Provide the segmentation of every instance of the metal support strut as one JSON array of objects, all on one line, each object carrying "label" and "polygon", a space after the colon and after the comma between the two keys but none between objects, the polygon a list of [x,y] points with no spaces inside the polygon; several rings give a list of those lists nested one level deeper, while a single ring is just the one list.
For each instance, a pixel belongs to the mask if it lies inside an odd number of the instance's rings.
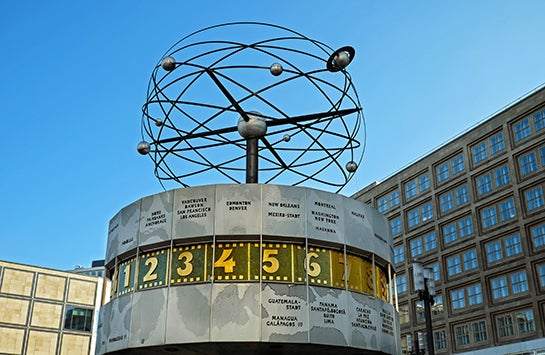
[{"label": "metal support strut", "polygon": [[258,183],[258,157],[259,159],[258,150],[258,138],[250,138],[246,140],[246,183]]}]

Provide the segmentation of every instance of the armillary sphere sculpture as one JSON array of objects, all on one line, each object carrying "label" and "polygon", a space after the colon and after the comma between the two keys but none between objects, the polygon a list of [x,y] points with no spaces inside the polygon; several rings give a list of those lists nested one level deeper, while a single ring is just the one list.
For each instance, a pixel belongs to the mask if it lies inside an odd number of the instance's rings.
[{"label": "armillary sphere sculpture", "polygon": [[332,188],[338,192],[348,183],[361,161],[365,146],[365,125],[358,95],[346,68],[354,58],[355,50],[348,46],[335,50],[323,43],[281,26],[252,22],[237,22],[207,27],[184,37],[168,50],[153,70],[148,88],[147,101],[143,106],[142,129],[143,141],[138,144],[138,152],[150,156],[155,166],[155,174],[162,184],[168,180],[176,181],[186,187],[220,179],[238,183],[274,183]]}]

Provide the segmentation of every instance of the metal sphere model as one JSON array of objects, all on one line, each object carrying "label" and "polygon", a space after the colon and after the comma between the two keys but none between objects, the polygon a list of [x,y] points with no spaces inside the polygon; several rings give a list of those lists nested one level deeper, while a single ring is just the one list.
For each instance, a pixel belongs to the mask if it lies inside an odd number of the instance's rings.
[{"label": "metal sphere model", "polygon": [[295,186],[300,185],[339,192],[351,179],[363,156],[365,145],[365,125],[359,98],[346,67],[354,60],[355,50],[346,46],[336,50],[323,43],[281,26],[252,22],[237,22],[207,27],[184,37],[169,49],[155,67],[149,83],[146,102],[143,106],[142,129],[143,142],[138,145],[138,153],[150,156],[154,164],[156,177],[162,182],[173,181],[185,187],[221,181],[240,183],[276,183]]}]

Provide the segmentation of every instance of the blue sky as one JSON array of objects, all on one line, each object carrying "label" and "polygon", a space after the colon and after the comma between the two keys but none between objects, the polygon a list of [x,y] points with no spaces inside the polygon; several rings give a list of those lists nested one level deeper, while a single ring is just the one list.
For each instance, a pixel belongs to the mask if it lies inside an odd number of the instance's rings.
[{"label": "blue sky", "polygon": [[5,0],[0,3],[0,96],[4,142],[0,175],[0,259],[9,261],[68,270],[78,264],[89,266],[92,260],[104,258],[108,222],[121,208],[142,197],[162,191],[153,174],[151,161],[138,155],[135,148],[140,139],[141,107],[145,101],[148,81],[154,66],[168,48],[185,35],[206,26],[235,21],[261,21],[288,27],[336,48],[351,44],[356,50],[356,58],[349,69],[364,107],[367,126],[367,149],[358,173],[342,194],[349,195],[377,180],[381,180],[545,82],[544,1],[463,0],[457,1],[394,1],[346,0],[341,2],[323,1],[126,1],[29,1]]}]

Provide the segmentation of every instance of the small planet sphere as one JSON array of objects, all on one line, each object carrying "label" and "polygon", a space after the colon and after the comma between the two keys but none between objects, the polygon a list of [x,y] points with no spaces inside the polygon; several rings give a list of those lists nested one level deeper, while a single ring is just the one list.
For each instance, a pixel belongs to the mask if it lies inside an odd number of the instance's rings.
[{"label": "small planet sphere", "polygon": [[175,69],[176,65],[176,63],[174,57],[170,56],[168,56],[162,59],[164,60],[161,61],[161,65],[163,69],[167,71],[171,71]]},{"label": "small planet sphere", "polygon": [[283,72],[283,68],[281,64],[279,63],[273,63],[270,68],[270,70],[271,74],[275,76],[279,76]]},{"label": "small planet sphere", "polygon": [[150,145],[149,143],[145,141],[141,141],[137,146],[137,151],[142,155],[147,155],[150,151]]},{"label": "small planet sphere", "polygon": [[350,56],[348,52],[344,51],[342,51],[335,56],[334,60],[336,65],[340,67],[341,68],[345,68],[350,62]]},{"label": "small planet sphere", "polygon": [[346,170],[351,173],[355,172],[356,171],[358,167],[356,163],[353,161],[351,161],[346,164]]}]

